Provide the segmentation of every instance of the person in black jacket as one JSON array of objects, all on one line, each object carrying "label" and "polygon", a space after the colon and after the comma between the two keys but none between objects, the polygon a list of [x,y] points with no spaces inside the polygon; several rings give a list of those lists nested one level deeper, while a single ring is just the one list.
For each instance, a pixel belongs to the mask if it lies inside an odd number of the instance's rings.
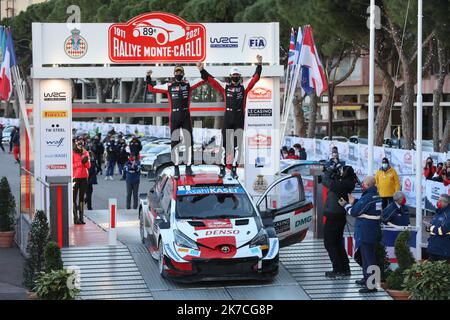
[{"label": "person in black jacket", "polygon": [[98,174],[102,174],[102,164],[103,156],[105,149],[103,144],[101,143],[99,135],[96,135],[92,143],[92,151],[95,157],[97,169]]},{"label": "person in black jacket", "polygon": [[139,156],[140,151],[142,150],[142,146],[141,142],[135,134],[134,136],[133,134],[132,139],[129,144],[130,154],[132,156],[135,158],[138,158]]},{"label": "person in black jacket", "polygon": [[10,133],[10,138],[9,151],[10,155],[13,151],[13,146],[14,146],[13,142],[13,138],[16,132],[17,129],[18,128],[14,126]]},{"label": "person in black jacket", "polygon": [[324,210],[324,244],[334,269],[325,273],[325,276],[333,278],[339,276],[350,276],[349,260],[344,245],[343,238],[344,228],[346,224],[346,211],[338,202],[341,197],[348,201],[348,194],[354,190],[356,182],[356,176],[351,166],[341,166],[338,162],[334,165],[327,168],[322,178],[322,183],[327,189],[327,195]]},{"label": "person in black jacket", "polygon": [[112,136],[105,145],[106,150],[107,154],[107,160],[108,162],[106,175],[105,180],[113,180],[114,170],[114,168],[118,159],[118,147],[116,143],[116,141]]},{"label": "person in black jacket", "polygon": [[4,150],[2,139],[3,141],[3,132],[4,128],[3,124],[0,124],[0,147],[3,151],[4,152],[5,152],[5,148]]},{"label": "person in black jacket", "polygon": [[125,180],[123,177],[124,173],[123,169],[125,165],[128,160],[129,155],[126,149],[127,145],[125,139],[122,137],[120,137],[118,143],[118,156],[117,163],[118,167],[119,175],[122,176],[121,180]]},{"label": "person in black jacket", "polygon": [[[97,177],[97,172],[98,174],[97,168],[95,165],[91,165],[90,169],[89,167],[89,172],[88,183],[87,187],[85,200],[87,207],[88,210],[93,210],[92,205],[93,184],[98,184]],[[90,159],[92,164],[96,163],[96,157],[94,153],[90,151]]]}]

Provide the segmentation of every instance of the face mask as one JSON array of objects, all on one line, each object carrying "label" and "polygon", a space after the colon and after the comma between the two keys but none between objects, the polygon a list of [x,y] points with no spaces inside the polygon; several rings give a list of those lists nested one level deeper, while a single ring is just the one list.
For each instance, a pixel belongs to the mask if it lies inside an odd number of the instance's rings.
[{"label": "face mask", "polygon": [[404,206],[406,203],[406,198],[403,198],[400,204],[402,206]]},{"label": "face mask", "polygon": [[388,168],[388,164],[387,163],[383,163],[382,166],[383,169],[387,169]]},{"label": "face mask", "polygon": [[364,193],[367,189],[366,185],[363,183],[362,182],[361,188]]},{"label": "face mask", "polygon": [[235,76],[231,77],[232,82],[237,83],[240,81],[240,76]]},{"label": "face mask", "polygon": [[440,201],[438,201],[436,205],[438,209],[442,209],[442,202]]},{"label": "face mask", "polygon": [[426,164],[430,167],[433,165],[431,164],[433,163],[429,162]]},{"label": "face mask", "polygon": [[176,82],[177,81],[179,82],[183,79],[183,75],[175,75]]}]

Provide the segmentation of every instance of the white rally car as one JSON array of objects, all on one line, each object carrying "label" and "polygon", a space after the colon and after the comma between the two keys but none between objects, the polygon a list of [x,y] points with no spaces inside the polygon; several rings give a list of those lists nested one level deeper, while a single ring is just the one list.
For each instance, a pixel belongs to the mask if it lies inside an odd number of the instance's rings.
[{"label": "white rally car", "polygon": [[139,212],[141,238],[148,248],[154,259],[158,261],[160,275],[184,282],[193,281],[243,278],[248,279],[272,279],[278,272],[278,248],[302,241],[311,223],[312,217],[312,204],[305,199],[301,175],[296,174],[284,176],[271,184],[256,204],[239,181],[227,176],[223,179],[218,177],[219,169],[215,166],[194,166],[195,177],[190,177],[183,174],[183,165],[179,181],[173,178],[173,167],[165,168],[147,195],[141,197]]}]

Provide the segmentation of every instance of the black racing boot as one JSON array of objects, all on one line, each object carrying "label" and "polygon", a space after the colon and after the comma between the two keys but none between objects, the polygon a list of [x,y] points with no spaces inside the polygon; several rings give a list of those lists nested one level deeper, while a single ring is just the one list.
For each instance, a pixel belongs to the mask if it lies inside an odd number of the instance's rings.
[{"label": "black racing boot", "polygon": [[179,166],[177,165],[175,165],[174,170],[174,179],[178,180],[180,176]]},{"label": "black racing boot", "polygon": [[237,168],[236,166],[232,166],[231,173],[232,178],[237,179],[238,177],[237,172]]},{"label": "black racing boot", "polygon": [[79,217],[80,215],[79,224],[84,224],[82,225],[86,224],[84,220],[84,216],[82,212],[80,212]]},{"label": "black racing boot", "polygon": [[362,286],[366,286],[366,280],[364,278],[362,279],[357,280],[354,282],[358,285]]},{"label": "black racing boot", "polygon": [[79,217],[79,224],[83,224],[83,225],[85,224],[84,217],[84,205],[82,204],[80,204]]},{"label": "black racing boot", "polygon": [[191,165],[187,165],[186,168],[186,175],[189,176],[193,176],[191,177],[195,176],[195,175],[192,170]]},{"label": "black racing boot", "polygon": [[330,278],[336,278],[338,275],[338,273],[334,271],[329,271],[325,272],[325,277]]},{"label": "black racing boot", "polygon": [[77,212],[78,210],[77,206],[74,206],[73,211],[73,218],[74,224],[78,225],[79,224],[80,224]]},{"label": "black racing boot", "polygon": [[220,168],[219,177],[222,178],[226,175],[226,170],[224,165],[220,165]]}]

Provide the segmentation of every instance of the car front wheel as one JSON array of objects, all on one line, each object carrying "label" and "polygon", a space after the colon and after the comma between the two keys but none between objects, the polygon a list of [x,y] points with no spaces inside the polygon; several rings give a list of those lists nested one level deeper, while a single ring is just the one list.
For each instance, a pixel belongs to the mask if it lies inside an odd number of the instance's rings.
[{"label": "car front wheel", "polygon": [[159,254],[158,263],[158,267],[160,275],[164,277],[165,276],[164,271],[164,245],[162,241],[163,240],[160,240],[158,246],[158,256]]}]

